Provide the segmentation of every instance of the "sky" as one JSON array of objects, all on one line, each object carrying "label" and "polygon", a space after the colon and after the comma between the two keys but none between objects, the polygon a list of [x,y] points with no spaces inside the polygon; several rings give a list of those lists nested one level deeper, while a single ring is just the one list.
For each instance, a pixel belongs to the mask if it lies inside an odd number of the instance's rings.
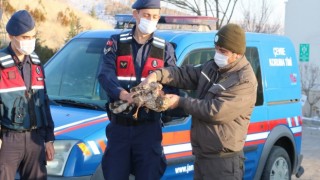
[{"label": "sky", "polygon": [[[270,23],[277,22],[281,22],[279,23],[284,24],[285,10],[285,2],[289,1],[287,0],[267,0],[267,3],[272,11],[272,12],[269,19]],[[232,18],[236,20],[238,19],[236,14],[239,14],[241,19],[243,17],[241,13],[242,13],[243,6],[244,7],[250,7],[250,9],[254,12],[258,13],[258,10],[262,8],[260,8],[262,0],[239,0],[237,5],[237,9],[236,13],[233,17],[235,18]]]}]

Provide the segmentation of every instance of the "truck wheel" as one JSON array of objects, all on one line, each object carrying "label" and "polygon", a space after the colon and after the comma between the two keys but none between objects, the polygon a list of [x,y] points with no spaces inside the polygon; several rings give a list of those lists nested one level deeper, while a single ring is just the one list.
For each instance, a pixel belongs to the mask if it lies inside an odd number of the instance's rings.
[{"label": "truck wheel", "polygon": [[291,178],[291,162],[289,158],[288,153],[282,147],[278,146],[274,146],[271,150],[264,168],[261,180],[290,180]]}]

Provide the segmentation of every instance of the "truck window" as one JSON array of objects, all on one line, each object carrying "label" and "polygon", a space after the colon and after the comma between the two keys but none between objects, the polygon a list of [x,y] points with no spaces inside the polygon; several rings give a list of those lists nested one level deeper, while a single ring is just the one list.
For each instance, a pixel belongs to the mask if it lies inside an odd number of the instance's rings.
[{"label": "truck window", "polygon": [[106,99],[101,96],[104,92],[101,92],[101,89],[96,77],[97,75],[100,60],[103,54],[103,50],[105,43],[106,39],[97,39],[93,38],[91,39],[75,39],[70,42],[65,46],[64,50],[57,54],[55,58],[55,61],[49,62],[51,64],[46,69],[47,84],[48,94],[50,98],[57,99],[70,99],[83,102],[84,101],[88,102],[88,101],[96,103],[101,101],[101,105],[105,103]]},{"label": "truck window", "polygon": [[[262,105],[263,103],[263,94],[262,85],[261,74],[260,61],[257,47],[247,47],[246,50],[246,54],[245,52],[246,57],[250,63],[257,78],[258,83],[258,87],[257,96],[256,106]],[[214,58],[214,54],[215,52],[214,48],[208,48],[206,49],[198,49],[191,52],[184,60],[182,64],[183,65],[187,65],[187,64],[196,66],[204,63],[209,60]],[[186,92],[189,96],[194,97],[196,92],[192,91],[186,91]]]},{"label": "truck window", "polygon": [[257,78],[258,83],[257,98],[256,102],[256,106],[262,105],[263,103],[263,94],[262,85],[261,74],[260,61],[258,51],[259,50],[255,47],[247,47],[246,50],[246,54],[245,52],[246,57],[250,63]]},{"label": "truck window", "polygon": [[[215,51],[214,48],[207,48],[203,49],[198,49],[191,52],[186,56],[181,65],[181,66],[186,65],[191,65],[196,66],[202,64],[211,59],[213,59]],[[180,95],[185,96],[195,97],[195,93],[196,94],[194,90],[180,90]]]},{"label": "truck window", "polygon": [[197,65],[202,64],[211,59],[214,57],[214,52],[215,52],[213,48],[209,48],[207,49],[198,49],[194,51],[191,52],[184,60],[182,64],[183,65],[187,65],[187,64],[196,66]]}]

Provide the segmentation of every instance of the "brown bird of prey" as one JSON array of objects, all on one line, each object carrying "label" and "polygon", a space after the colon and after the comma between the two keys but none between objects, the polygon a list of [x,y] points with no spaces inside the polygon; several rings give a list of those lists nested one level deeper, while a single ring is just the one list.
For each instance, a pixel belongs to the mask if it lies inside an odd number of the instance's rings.
[{"label": "brown bird of prey", "polygon": [[138,115],[139,108],[141,107],[145,107],[147,111],[150,109],[159,112],[164,111],[168,109],[168,105],[169,99],[165,98],[164,93],[162,90],[162,85],[156,82],[151,83],[143,85],[140,85],[136,86],[130,89],[130,92],[134,94],[132,95],[133,101],[133,102],[134,103],[130,104],[125,101],[120,100],[109,104],[109,108],[113,113],[117,114],[122,112],[126,113],[130,112],[133,108],[135,105],[137,108],[136,112],[133,115],[134,119],[137,119]]}]

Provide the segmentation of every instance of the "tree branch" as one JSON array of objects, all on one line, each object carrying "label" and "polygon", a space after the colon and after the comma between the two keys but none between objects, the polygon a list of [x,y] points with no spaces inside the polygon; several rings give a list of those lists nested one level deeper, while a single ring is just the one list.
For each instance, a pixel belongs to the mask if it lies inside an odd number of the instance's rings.
[{"label": "tree branch", "polygon": [[192,11],[193,12],[197,14],[197,15],[201,15],[201,13],[199,8],[196,3],[196,6],[194,6],[190,3],[188,1],[182,0],[163,0],[161,1],[166,2],[176,6],[179,8]]}]

